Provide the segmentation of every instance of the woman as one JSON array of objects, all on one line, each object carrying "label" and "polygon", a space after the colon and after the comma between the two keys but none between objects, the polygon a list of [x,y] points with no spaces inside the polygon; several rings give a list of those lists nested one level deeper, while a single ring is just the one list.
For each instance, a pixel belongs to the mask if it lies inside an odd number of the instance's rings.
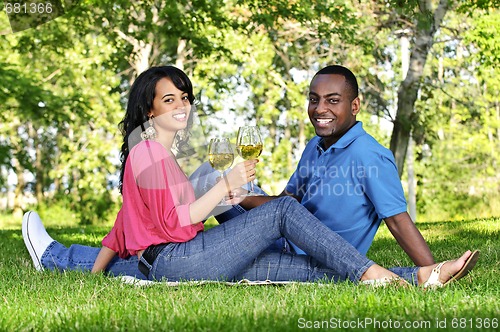
[{"label": "woman", "polygon": [[[231,192],[254,179],[257,160],[246,161],[235,165],[225,178],[196,200],[193,188],[175,160],[172,149],[182,150],[186,139],[176,139],[176,135],[187,128],[194,99],[191,82],[184,72],[172,66],[152,67],[140,75],[131,87],[129,101],[123,122],[124,140],[122,147],[121,189],[123,197],[123,204],[112,229],[103,241],[103,247],[94,262],[92,272],[102,272],[117,255],[124,260],[137,255],[141,272],[150,280],[236,280],[241,279],[281,281],[282,280],[311,281],[327,277],[336,280],[364,281],[368,283],[397,280],[399,276],[369,260],[338,235],[326,227],[293,198],[285,197],[271,201],[223,224],[204,232],[202,222],[221,200]],[[475,264],[479,254],[468,251],[457,260],[420,268],[408,268],[402,275],[416,273],[417,282],[426,286],[442,285],[465,275]],[[51,267],[51,262],[61,259],[51,252],[58,245],[46,233],[36,213],[28,212],[23,220],[23,237],[36,267]],[[284,253],[272,252],[262,253],[282,235],[300,247],[311,256],[296,256]],[[140,128],[142,141],[135,139],[136,128]],[[86,263],[74,264],[72,268],[78,269]]]}]

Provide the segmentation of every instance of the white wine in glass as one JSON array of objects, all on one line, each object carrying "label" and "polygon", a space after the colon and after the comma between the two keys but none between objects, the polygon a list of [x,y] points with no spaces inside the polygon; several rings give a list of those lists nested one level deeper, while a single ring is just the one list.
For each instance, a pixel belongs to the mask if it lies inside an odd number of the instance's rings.
[{"label": "white wine in glass", "polygon": [[[263,144],[259,129],[255,126],[243,126],[238,129],[237,146],[237,150],[241,157],[246,160],[249,160],[258,158],[262,152],[263,148]],[[248,196],[254,196],[259,195],[254,192],[254,188],[253,181],[250,181],[250,188]]]},{"label": "white wine in glass", "polygon": [[[210,140],[209,147],[209,152],[208,156],[209,162],[214,169],[218,170],[221,174],[221,175],[225,182],[224,176],[225,178],[224,171],[231,166],[234,160],[234,155],[232,147],[230,142],[228,138],[215,138]],[[227,205],[223,199],[219,205]],[[231,193],[228,194],[231,195]]]}]

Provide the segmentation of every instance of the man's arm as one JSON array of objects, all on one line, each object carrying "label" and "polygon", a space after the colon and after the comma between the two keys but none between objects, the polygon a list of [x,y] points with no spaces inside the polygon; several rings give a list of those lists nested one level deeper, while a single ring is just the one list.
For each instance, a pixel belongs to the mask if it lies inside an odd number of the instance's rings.
[{"label": "man's arm", "polygon": [[402,213],[398,214],[384,219],[386,224],[390,231],[397,241],[400,246],[417,266],[425,266],[434,264],[434,260],[431,251],[419,230],[418,230],[406,211]]},{"label": "man's arm", "polygon": [[267,202],[280,197],[285,196],[291,196],[298,200],[300,203],[300,198],[290,193],[285,190],[283,190],[283,192],[277,196],[249,196],[244,199],[240,204],[241,206],[247,210],[257,207]]}]

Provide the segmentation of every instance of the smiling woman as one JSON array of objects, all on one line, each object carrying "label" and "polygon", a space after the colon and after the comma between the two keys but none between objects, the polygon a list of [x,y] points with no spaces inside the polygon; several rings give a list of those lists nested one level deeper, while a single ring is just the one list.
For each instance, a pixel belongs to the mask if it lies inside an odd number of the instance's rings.
[{"label": "smiling woman", "polygon": [[[175,135],[177,131],[185,129],[187,126],[187,119],[188,119],[191,107],[191,103],[189,99],[188,93],[177,89],[173,82],[167,78],[163,78],[156,83],[155,96],[152,107],[148,115],[150,118],[154,118],[157,125],[164,130],[160,131],[164,133],[168,132]],[[172,146],[165,146],[165,144],[171,144],[173,141],[172,137],[162,137],[158,139],[168,150]]]}]

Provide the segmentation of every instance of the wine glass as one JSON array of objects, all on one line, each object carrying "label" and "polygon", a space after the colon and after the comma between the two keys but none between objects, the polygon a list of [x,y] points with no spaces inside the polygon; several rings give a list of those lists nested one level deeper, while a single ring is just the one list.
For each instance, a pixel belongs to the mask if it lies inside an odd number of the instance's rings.
[{"label": "wine glass", "polygon": [[[231,166],[234,160],[234,155],[232,147],[229,138],[214,138],[210,140],[209,147],[209,152],[208,156],[209,162],[213,168],[220,172],[223,179],[226,183],[228,185],[227,181],[225,177],[224,171]],[[224,199],[218,205],[228,205]],[[229,192],[229,197],[231,197],[231,192]]]},{"label": "wine glass", "polygon": [[[260,156],[262,151],[263,147],[262,139],[258,127],[254,126],[243,126],[238,129],[237,144],[237,150],[241,157],[246,160],[255,159]],[[246,196],[257,196],[260,195],[254,192],[254,186],[253,181],[249,181],[250,189]]]}]

